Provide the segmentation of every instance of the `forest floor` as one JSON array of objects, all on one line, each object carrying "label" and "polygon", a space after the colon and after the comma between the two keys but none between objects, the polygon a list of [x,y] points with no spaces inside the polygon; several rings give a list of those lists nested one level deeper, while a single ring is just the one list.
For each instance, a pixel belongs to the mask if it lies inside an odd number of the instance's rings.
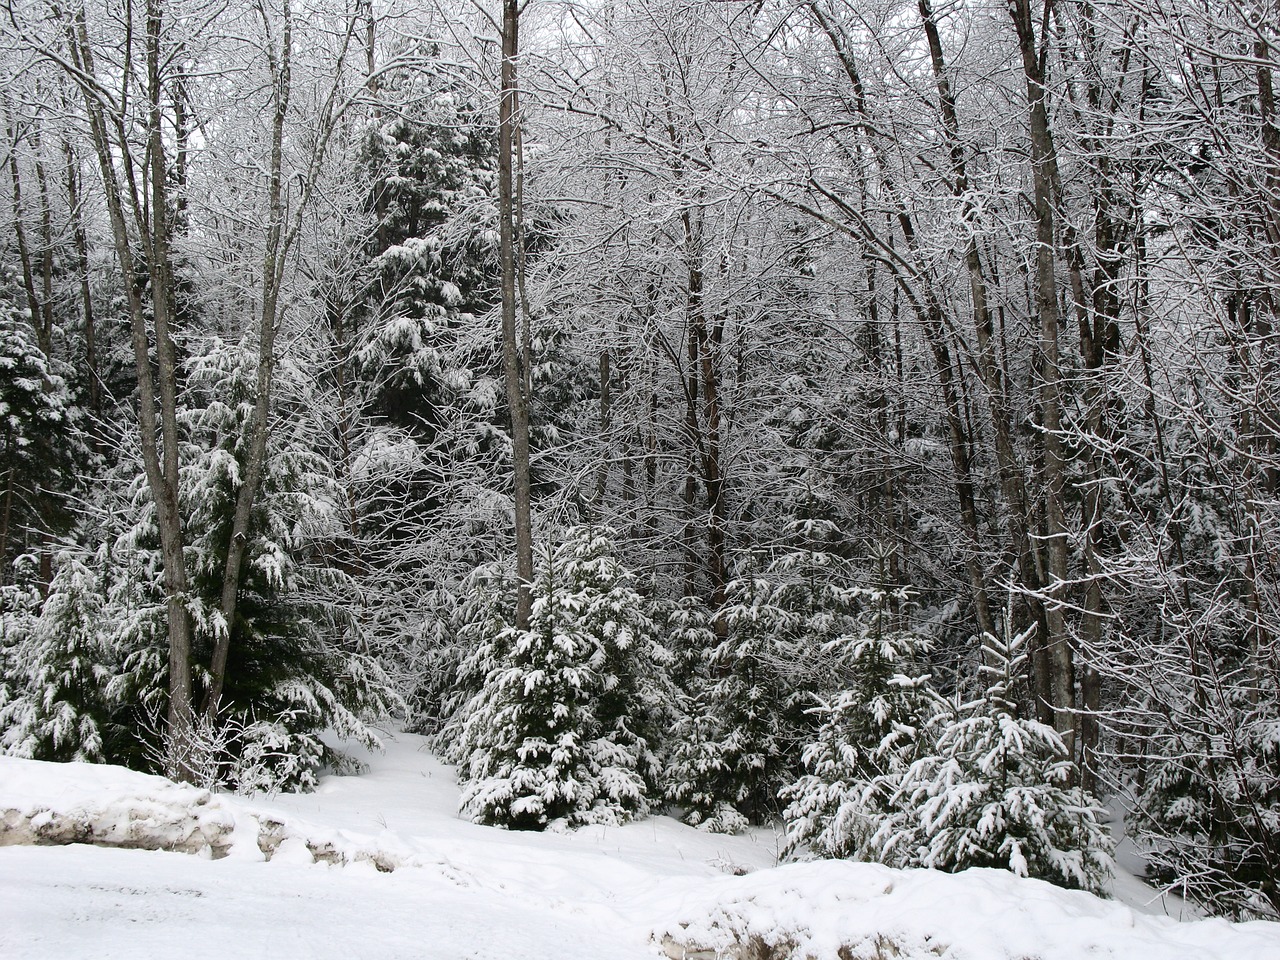
[{"label": "forest floor", "polygon": [[[567,833],[511,833],[458,820],[454,771],[435,759],[418,736],[395,732],[360,776],[325,777],[316,793],[251,799],[208,794],[116,768],[0,759],[0,956],[6,960],[92,960],[410,958],[426,960],[654,960],[664,955],[744,958],[953,958],[959,960],[1154,958],[1280,960],[1280,924],[1193,920],[1164,916],[1168,901],[1123,871],[1110,901],[985,869],[950,875],[841,862],[777,864],[782,837],[765,829],[734,837],[702,833],[665,816],[618,827],[590,827]],[[140,831],[197,850],[207,835],[221,856],[89,845],[15,844],[27,827],[48,839],[62,826],[106,842],[147,845]]]}]

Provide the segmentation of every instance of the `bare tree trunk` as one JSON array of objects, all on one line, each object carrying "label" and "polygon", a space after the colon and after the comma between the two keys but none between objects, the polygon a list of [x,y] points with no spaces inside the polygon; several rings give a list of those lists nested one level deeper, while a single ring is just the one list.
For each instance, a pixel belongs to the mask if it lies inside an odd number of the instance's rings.
[{"label": "bare tree trunk", "polygon": [[526,630],[530,621],[533,568],[529,426],[529,400],[521,358],[523,340],[517,325],[519,253],[517,249],[515,175],[517,128],[519,123],[518,106],[517,61],[519,50],[519,0],[503,0],[499,113],[499,193],[501,284],[502,294],[501,309],[504,375],[511,423],[514,499],[514,529],[518,586],[516,627]]},{"label": "bare tree trunk", "polygon": [[[231,639],[238,608],[238,596],[252,531],[253,513],[266,471],[275,361],[275,339],[285,308],[282,300],[287,263],[302,224],[301,214],[312,198],[329,145],[342,113],[339,98],[344,65],[356,38],[360,12],[348,15],[340,46],[335,56],[333,85],[318,112],[308,120],[315,138],[305,168],[294,178],[300,190],[289,204],[284,165],[286,125],[292,95],[294,22],[290,0],[281,0],[281,28],[278,48],[268,43],[264,47],[271,79],[273,105],[267,190],[268,206],[261,272],[261,298],[258,322],[258,350],[253,407],[248,426],[249,443],[234,512],[220,594],[221,629],[217,632],[210,664],[210,682],[202,708],[210,720],[216,715],[225,681]],[[258,6],[267,39],[274,36],[264,7]]]},{"label": "bare tree trunk", "polygon": [[[1080,606],[1080,644],[1077,667],[1079,681],[1078,758],[1083,787],[1093,792],[1097,786],[1101,679],[1093,664],[1101,654],[1104,635],[1103,553],[1107,502],[1104,496],[1106,450],[1113,445],[1108,385],[1121,352],[1120,326],[1125,244],[1129,224],[1142,220],[1136,194],[1130,195],[1121,180],[1121,168],[1108,150],[1119,104],[1114,88],[1107,88],[1110,51],[1101,50],[1095,8],[1086,0],[1076,3],[1076,25],[1082,62],[1076,72],[1081,81],[1067,85],[1087,166],[1092,171],[1089,194],[1093,225],[1091,250],[1093,266],[1090,270],[1084,243],[1071,218],[1055,155],[1050,167],[1056,204],[1062,220],[1062,240],[1079,334],[1082,369],[1080,385],[1086,431],[1078,436],[1088,476],[1082,494],[1083,563],[1086,580]],[[1126,75],[1133,48],[1126,46],[1119,53],[1115,68],[1119,77]]]},{"label": "bare tree trunk", "polygon": [[[982,262],[975,231],[969,229],[964,248],[964,259],[969,281],[973,325],[977,344],[976,367],[984,389],[994,437],[994,450],[1002,499],[1007,547],[1016,559],[1019,580],[1034,593],[1040,589],[1028,528],[1027,498],[1023,473],[1013,442],[1013,423],[1007,385],[996,355],[994,329],[987,278]],[[956,101],[946,66],[940,34],[930,0],[917,0],[930,52],[932,67],[951,160],[951,191],[962,202],[962,216],[970,222],[977,216],[972,194],[966,153],[962,138]],[[1043,619],[1037,608],[1037,620]]]},{"label": "bare tree trunk", "polygon": [[41,312],[38,330],[42,348],[48,357],[52,355],[54,324],[54,295],[53,291],[54,269],[54,241],[49,186],[41,148],[41,139],[38,126],[33,132],[33,142],[36,178],[40,205],[40,245]]},{"label": "bare tree trunk", "polygon": [[18,159],[19,132],[12,116],[6,108],[9,139],[11,145],[8,160],[8,166],[11,183],[11,200],[16,244],[21,268],[23,288],[26,295],[30,325],[37,338],[37,344],[48,358],[51,347],[48,332],[43,329],[41,302],[36,290],[32,255],[24,224],[23,195]]},{"label": "bare tree trunk", "polygon": [[[942,393],[943,409],[954,476],[954,488],[966,542],[962,547],[966,574],[980,630],[995,630],[980,554],[980,539],[975,482],[973,477],[970,435],[956,378],[946,314],[928,269],[921,262],[915,224],[894,180],[880,139],[879,127],[871,115],[861,75],[845,30],[820,6],[813,1],[808,5],[820,28],[829,39],[852,88],[854,111],[868,139],[876,174],[910,254],[917,256],[917,262],[906,265],[902,255],[872,229],[867,215],[813,179],[809,184],[848,217],[854,229],[895,266],[894,277],[914,309],[927,339]],[[911,284],[904,283],[903,270],[910,274]],[[910,287],[918,285],[919,293]]]},{"label": "bare tree trunk", "polygon": [[[157,505],[167,589],[170,642],[170,702],[169,706],[170,774],[186,780],[190,775],[193,698],[191,666],[191,623],[185,606],[188,583],[185,565],[183,525],[179,505],[179,451],[177,417],[177,354],[174,339],[174,288],[170,253],[168,171],[162,126],[164,98],[162,69],[165,57],[160,45],[163,29],[162,0],[147,0],[145,37],[148,155],[150,196],[147,265],[151,278],[153,319],[155,329],[158,391],[160,399],[160,487]],[[140,345],[139,370],[146,359],[145,338]],[[132,271],[125,270],[125,285],[131,285]],[[144,452],[149,453],[153,446],[144,441]]]},{"label": "bare tree trunk", "polygon": [[707,502],[707,549],[705,565],[709,581],[708,607],[718,612],[726,599],[727,569],[721,447],[721,419],[717,357],[723,333],[723,320],[718,320],[709,328],[704,294],[703,251],[700,222],[697,229],[691,227],[692,214],[685,210],[686,241],[690,248],[691,264],[688,297],[690,379],[699,381],[700,390],[691,392],[691,405],[701,396],[700,417],[694,415],[691,421],[698,429],[692,462],[698,466]]},{"label": "bare tree trunk", "polygon": [[[684,427],[687,446],[686,470],[683,487],[684,523],[683,533],[684,571],[684,596],[697,596],[698,574],[702,567],[697,526],[697,497],[700,453],[703,445],[699,411],[700,386],[698,344],[693,331],[689,328],[686,341],[687,375],[677,362],[676,371],[681,380],[686,406]],[[695,259],[688,220],[690,212],[684,211],[685,229],[689,260],[686,293],[686,320],[690,322],[696,310],[695,301],[700,295],[702,278],[700,259]]]},{"label": "bare tree trunk", "polygon": [[[0,508],[0,586],[7,585],[9,572],[11,568],[9,560],[9,538],[16,481],[16,468],[11,465],[5,473],[3,504]],[[13,427],[6,422],[3,450],[8,460],[14,444]]]},{"label": "bare tree trunk", "polygon": [[[169,693],[166,772],[177,779],[191,779],[195,773],[190,766],[193,723],[191,656],[192,631],[186,605],[188,589],[184,552],[184,532],[178,504],[178,447],[176,431],[176,352],[172,337],[172,285],[168,267],[168,181],[161,125],[162,107],[160,35],[163,24],[158,0],[146,0],[145,40],[149,199],[139,192],[132,164],[138,163],[128,144],[123,116],[108,114],[97,91],[98,75],[84,12],[80,9],[66,27],[74,78],[80,86],[104,188],[115,253],[120,266],[128,308],[138,390],[142,460],[154,504],[160,542],[169,639]],[[131,216],[142,244],[151,288],[151,311],[156,343],[156,374],[153,378],[148,329],[148,312],[135,281],[137,266],[130,240],[128,222]],[[117,174],[116,153],[123,155],[124,183]]]},{"label": "bare tree trunk", "polygon": [[1039,391],[1044,480],[1044,541],[1047,581],[1044,590],[1046,633],[1043,642],[1051,672],[1049,683],[1054,724],[1070,750],[1074,752],[1075,704],[1073,653],[1067,633],[1061,593],[1066,587],[1069,573],[1067,527],[1063,500],[1066,464],[1061,432],[1061,376],[1059,352],[1060,317],[1057,295],[1053,173],[1056,158],[1049,123],[1046,83],[1047,35],[1053,0],[1044,0],[1039,45],[1030,0],[1011,0],[1009,8],[1016,29],[1027,91],[1036,243],[1034,299],[1040,334],[1040,380]]},{"label": "bare tree trunk", "polygon": [[611,356],[607,347],[600,351],[598,371],[600,430],[601,442],[605,444],[597,471],[592,508],[592,515],[602,519],[611,457],[607,448],[611,423]]},{"label": "bare tree trunk", "polygon": [[89,409],[95,420],[92,433],[95,445],[101,445],[102,439],[98,422],[102,414],[102,380],[98,365],[95,312],[93,305],[87,235],[85,231],[79,186],[80,171],[71,144],[65,141],[63,146],[66,168],[67,193],[75,253],[81,304]]},{"label": "bare tree trunk", "polygon": [[216,636],[210,663],[210,680],[202,710],[211,721],[219,709],[238,604],[238,594],[246,551],[250,541],[252,514],[265,470],[275,356],[274,345],[280,310],[280,296],[288,247],[286,240],[282,169],[285,122],[291,94],[293,24],[289,0],[282,3],[283,17],[279,52],[266,48],[273,79],[273,111],[268,193],[268,220],[262,268],[262,297],[258,336],[259,342],[254,403],[249,429],[250,439],[248,457],[237,498],[221,587],[220,610],[223,622]]}]

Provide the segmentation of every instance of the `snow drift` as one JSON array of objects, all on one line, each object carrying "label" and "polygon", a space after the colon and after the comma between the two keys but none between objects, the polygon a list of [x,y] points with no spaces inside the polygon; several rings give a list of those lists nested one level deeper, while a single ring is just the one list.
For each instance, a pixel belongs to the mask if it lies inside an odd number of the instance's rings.
[{"label": "snow drift", "polygon": [[0,846],[86,844],[105,847],[198,854],[213,860],[235,855],[241,858],[270,860],[287,840],[292,850],[307,850],[312,860],[337,864],[366,861],[387,873],[402,863],[402,855],[381,847],[370,838],[316,827],[260,809],[242,800],[214,795],[211,791],[114,766],[93,764],[59,764],[5,757],[0,759]]},{"label": "snow drift", "polygon": [[655,936],[671,960],[781,960],[794,957],[816,960],[963,960],[1133,960],[1186,960],[1216,957],[1257,960],[1280,958],[1280,924],[1261,922],[1234,924],[1219,919],[1182,923],[1166,917],[1145,916],[1124,905],[997,870],[976,868],[952,875],[929,870],[896,870],[876,864],[823,861],[785,865],[717,885],[688,901],[671,920],[655,928]]},{"label": "snow drift", "polygon": [[[975,870],[952,874],[840,861],[819,861],[771,867],[774,837],[708,835],[661,816],[619,827],[593,826],[568,834],[507,832],[458,820],[459,793],[449,770],[422,749],[422,739],[400,733],[364,777],[325,778],[316,793],[251,799],[226,796],[113,767],[0,759],[0,849],[0,913],[0,955],[31,960],[169,957],[194,948],[193,957],[335,960],[352,956],[550,960],[571,955],[616,960],[939,960],[1280,960],[1280,923],[1181,922],[1001,871]],[[256,947],[240,934],[249,927],[259,932]],[[145,851],[177,851],[201,855],[180,857]]]}]

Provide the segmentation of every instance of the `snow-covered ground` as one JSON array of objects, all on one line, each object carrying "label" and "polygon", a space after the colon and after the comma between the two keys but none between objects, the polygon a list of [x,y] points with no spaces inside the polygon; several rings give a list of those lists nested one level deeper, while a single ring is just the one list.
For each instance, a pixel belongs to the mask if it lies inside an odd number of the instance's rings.
[{"label": "snow-covered ground", "polygon": [[[779,838],[764,830],[735,838],[704,834],[662,816],[618,828],[594,827],[567,834],[508,833],[457,819],[458,790],[451,771],[432,758],[418,737],[397,732],[363,776],[326,778],[314,794],[250,800],[204,793],[112,767],[41,764],[0,757],[0,845],[0,895],[0,958],[7,960],[197,958],[414,958],[418,960],[649,960],[695,947],[756,960],[763,945],[826,960],[897,956],[962,960],[1186,958],[1190,960],[1280,960],[1280,924],[1180,921],[1162,915],[1162,900],[1132,877],[1122,878],[1111,902],[991,870],[948,875],[839,862],[776,865]],[[13,844],[36,835],[86,836],[117,846]],[[135,847],[158,844],[195,855]]]}]

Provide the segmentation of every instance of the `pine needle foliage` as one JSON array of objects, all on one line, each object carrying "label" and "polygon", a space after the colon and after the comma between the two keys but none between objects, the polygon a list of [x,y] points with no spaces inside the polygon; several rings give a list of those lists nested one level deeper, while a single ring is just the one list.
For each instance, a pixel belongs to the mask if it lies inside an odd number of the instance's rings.
[{"label": "pine needle foliage", "polygon": [[726,605],[717,613],[703,661],[688,687],[685,715],[676,727],[669,776],[668,798],[686,809],[686,821],[713,830],[737,830],[747,821],[760,823],[779,813],[779,791],[800,773],[802,748],[817,729],[812,708],[815,700],[828,693],[839,670],[840,649],[848,637],[862,635],[875,620],[882,593],[856,584],[859,578],[849,562],[824,549],[794,549],[777,556],[759,576],[739,578],[729,585]]},{"label": "pine needle foliage", "polygon": [[973,867],[993,867],[1102,895],[1112,872],[1112,844],[1104,823],[1104,813],[1095,799],[1077,785],[1078,772],[1056,730],[1025,715],[1016,691],[1026,673],[1027,631],[1004,640],[989,634],[984,637],[982,675],[987,684],[983,695],[967,702],[949,701],[935,721],[938,734],[935,749],[912,764],[899,789],[899,804],[914,811],[918,841],[914,856],[920,865],[951,872]]},{"label": "pine needle foliage", "polygon": [[58,568],[38,616],[27,621],[27,628],[13,649],[9,676],[27,680],[22,684],[14,683],[9,703],[0,703],[0,745],[7,754],[38,760],[104,762],[104,735],[111,713],[106,691],[112,661],[102,628],[102,600],[96,575],[76,557],[63,553],[58,559]]},{"label": "pine needle foliage", "polygon": [[552,824],[616,823],[647,814],[658,767],[654,755],[651,704],[662,696],[660,679],[667,656],[628,574],[616,559],[610,532],[600,528],[580,527],[569,530],[560,544],[542,552],[536,573],[531,622],[526,632],[492,618],[514,606],[495,597],[474,604],[490,631],[468,669],[485,671],[483,686],[464,708],[459,719],[463,814],[475,821],[516,829],[542,829]]},{"label": "pine needle foliage", "polygon": [[1103,893],[1112,869],[1112,845],[1096,800],[1075,784],[1079,775],[1058,733],[1026,715],[1018,689],[1025,674],[1027,633],[1008,632],[1008,641],[988,634],[983,642],[982,694],[972,699],[944,698],[933,689],[927,676],[893,672],[907,665],[901,649],[855,650],[855,659],[866,659],[871,686],[848,691],[823,710],[825,719],[817,740],[805,752],[808,773],[787,790],[790,847],[807,846],[822,855],[874,861],[901,868],[922,867],[952,872],[974,867],[998,868],[1071,888]]},{"label": "pine needle foliage", "polygon": [[789,850],[807,847],[826,857],[895,862],[898,846],[911,834],[905,813],[898,805],[899,790],[907,770],[931,746],[929,726],[938,698],[919,662],[926,644],[909,632],[878,630],[846,641],[848,687],[834,694],[813,712],[821,720],[816,736],[803,752],[807,773],[783,790]]}]

